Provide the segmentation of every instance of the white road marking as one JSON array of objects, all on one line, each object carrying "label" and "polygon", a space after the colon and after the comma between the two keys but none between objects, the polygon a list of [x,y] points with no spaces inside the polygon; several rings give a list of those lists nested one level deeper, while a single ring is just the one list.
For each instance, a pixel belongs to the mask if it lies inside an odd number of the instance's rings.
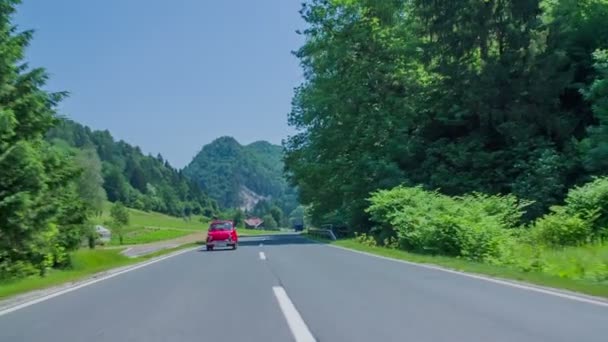
[{"label": "white road marking", "polygon": [[259,256],[260,260],[266,260],[266,256],[264,252],[259,252]]},{"label": "white road marking", "polygon": [[600,299],[596,299],[579,295],[564,293],[530,285],[521,284],[474,274],[462,272],[432,265],[416,263],[392,258],[373,254],[367,252],[359,251],[344,247],[334,245],[326,244],[327,246],[373,257],[423,268],[441,271],[467,277],[494,283],[519,289],[541,293],[580,302],[606,307],[608,307],[608,301],[604,301]]},{"label": "white road marking", "polygon": [[275,286],[273,289],[275,296],[284,315],[291,331],[296,341],[297,342],[316,342],[316,341],[306,324],[288,296],[283,287]]},{"label": "white road marking", "polygon": [[195,247],[173,253],[162,257],[138,264],[123,270],[98,278],[90,280],[66,289],[60,290],[44,296],[16,305],[0,311],[0,316],[2,316],[10,313],[30,306],[50,299],[79,289],[91,285],[117,276],[129,272],[139,269],[175,256],[183,254],[195,250],[200,247]]}]

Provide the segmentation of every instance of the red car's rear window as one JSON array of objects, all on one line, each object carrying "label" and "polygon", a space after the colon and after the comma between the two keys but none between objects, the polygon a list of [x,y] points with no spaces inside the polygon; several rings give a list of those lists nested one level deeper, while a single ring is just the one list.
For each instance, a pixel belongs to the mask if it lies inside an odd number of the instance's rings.
[{"label": "red car's rear window", "polygon": [[216,223],[212,223],[209,229],[210,231],[219,230],[232,230],[233,227],[231,222],[220,222]]}]

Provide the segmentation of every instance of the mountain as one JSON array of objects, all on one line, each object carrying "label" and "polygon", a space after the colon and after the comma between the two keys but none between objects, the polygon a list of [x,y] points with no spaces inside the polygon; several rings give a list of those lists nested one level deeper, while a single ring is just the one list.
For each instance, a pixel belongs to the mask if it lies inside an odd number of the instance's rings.
[{"label": "mountain", "polygon": [[203,189],[224,208],[240,208],[251,212],[260,202],[269,202],[278,206],[285,212],[289,213],[297,206],[296,191],[289,186],[283,175],[283,150],[281,146],[274,145],[264,141],[260,141],[244,146],[240,144],[232,137],[221,137],[209,144],[204,146],[187,167],[183,170],[184,174],[200,184]]},{"label": "mountain", "polygon": [[155,211],[176,216],[189,216],[190,214],[211,216],[218,212],[218,204],[204,193],[197,183],[193,182],[180,171],[174,168],[159,155],[155,157],[143,154],[139,147],[133,146],[123,141],[116,141],[108,131],[95,131],[74,121],[63,119],[58,124],[48,132],[46,139],[56,145],[60,145],[79,150],[93,150],[98,156],[102,163],[103,186],[107,194],[108,199],[113,202],[120,201],[133,208],[150,211]]}]

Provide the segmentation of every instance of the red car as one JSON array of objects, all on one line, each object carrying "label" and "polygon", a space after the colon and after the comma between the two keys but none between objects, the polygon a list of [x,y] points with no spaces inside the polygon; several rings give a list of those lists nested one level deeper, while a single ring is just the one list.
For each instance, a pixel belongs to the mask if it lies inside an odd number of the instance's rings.
[{"label": "red car", "polygon": [[212,250],[216,247],[231,247],[233,250],[237,248],[238,242],[238,235],[235,227],[232,221],[227,221],[213,220],[210,225],[207,236],[206,247],[207,250]]}]

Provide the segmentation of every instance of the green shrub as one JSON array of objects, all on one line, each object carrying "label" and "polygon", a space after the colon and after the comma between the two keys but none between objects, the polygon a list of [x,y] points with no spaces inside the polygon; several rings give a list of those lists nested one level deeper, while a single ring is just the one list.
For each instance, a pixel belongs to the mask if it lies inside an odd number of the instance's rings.
[{"label": "green shrub", "polygon": [[608,235],[608,176],[601,178],[597,178],[591,182],[579,187],[575,187],[569,191],[565,201],[567,213],[571,215],[577,215],[584,219],[589,220],[592,226],[591,233],[593,238],[604,237]]},{"label": "green shrub", "polygon": [[355,233],[355,240],[360,243],[364,245],[372,247],[376,247],[378,245],[375,238],[372,236],[368,235],[364,233]]},{"label": "green shrub", "polygon": [[468,259],[498,262],[508,243],[512,239],[510,230],[517,227],[523,213],[523,205],[512,196],[491,196],[475,194],[454,198],[442,195],[436,192],[426,191],[420,187],[398,187],[391,190],[385,190],[374,193],[370,199],[371,206],[367,209],[372,219],[383,226],[383,230],[394,229],[398,247],[410,251],[464,257]]},{"label": "green shrub", "polygon": [[553,212],[544,216],[536,221],[532,228],[533,241],[553,247],[570,246],[574,246],[583,244],[591,240],[592,226],[590,218],[586,218],[582,217],[578,214],[571,214],[563,207],[552,207],[551,209]]},{"label": "green shrub", "polygon": [[271,214],[267,214],[262,218],[264,222],[263,225],[264,228],[269,230],[273,230],[278,229],[278,224]]},{"label": "green shrub", "polygon": [[29,262],[20,260],[15,262],[11,262],[8,260],[1,257],[3,253],[0,253],[0,282],[8,281],[14,279],[25,278],[25,277],[40,273],[40,270],[31,263]]}]

